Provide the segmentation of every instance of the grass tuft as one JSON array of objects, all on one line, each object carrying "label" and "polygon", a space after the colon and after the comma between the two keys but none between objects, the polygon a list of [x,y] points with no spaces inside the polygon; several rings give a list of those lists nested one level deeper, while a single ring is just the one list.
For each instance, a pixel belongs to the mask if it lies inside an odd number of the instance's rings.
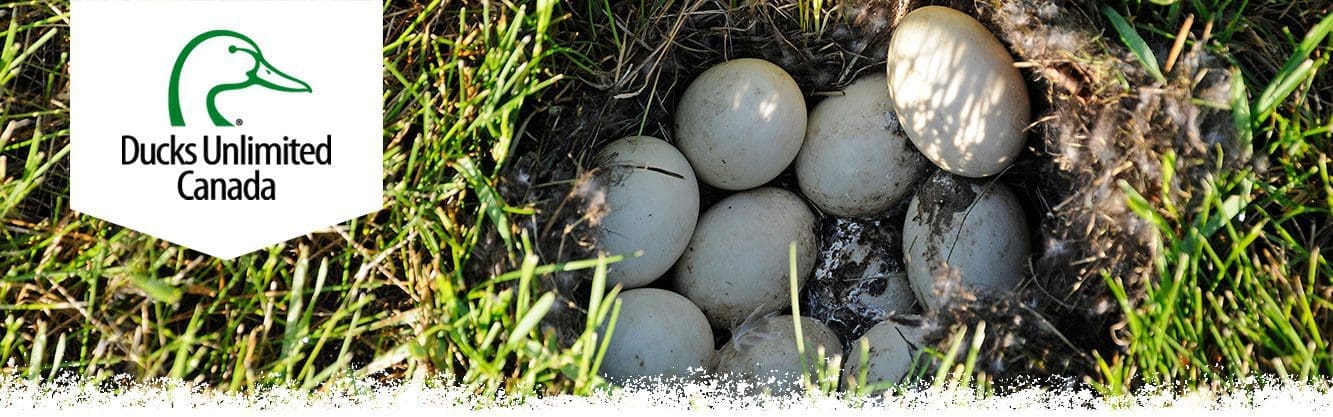
[{"label": "grass tuft", "polygon": [[[1324,15],[1300,37],[1276,48],[1289,52],[1279,70],[1268,76],[1253,66],[1236,66],[1230,104],[1240,141],[1260,152],[1252,166],[1234,171],[1221,170],[1221,161],[1196,161],[1214,166],[1215,178],[1205,178],[1199,193],[1182,200],[1170,188],[1172,171],[1164,171],[1159,193],[1144,194],[1125,183],[1120,184],[1129,208],[1153,227],[1157,238],[1156,279],[1147,285],[1142,301],[1134,302],[1124,282],[1109,275],[1105,277],[1126,316],[1121,333],[1127,356],[1097,357],[1101,380],[1093,382],[1103,394],[1125,395],[1144,384],[1161,388],[1231,387],[1255,375],[1275,375],[1282,381],[1313,383],[1333,374],[1333,351],[1329,344],[1333,327],[1333,268],[1320,253],[1333,237],[1328,226],[1333,218],[1333,188],[1326,186],[1328,153],[1332,152],[1327,124],[1333,120],[1326,106],[1333,95],[1317,86],[1333,48],[1329,33],[1333,26],[1333,11],[1326,6],[1306,11]],[[1216,41],[1241,39],[1249,33],[1278,31],[1266,17],[1276,3],[1238,4],[1201,2],[1175,2],[1165,7],[1136,5],[1161,12],[1138,23],[1150,33],[1165,34],[1185,13],[1207,16],[1211,28],[1221,28],[1205,47],[1225,55],[1248,45]],[[1162,167],[1176,166],[1175,152],[1162,153]],[[1253,99],[1247,92],[1260,92]]]}]

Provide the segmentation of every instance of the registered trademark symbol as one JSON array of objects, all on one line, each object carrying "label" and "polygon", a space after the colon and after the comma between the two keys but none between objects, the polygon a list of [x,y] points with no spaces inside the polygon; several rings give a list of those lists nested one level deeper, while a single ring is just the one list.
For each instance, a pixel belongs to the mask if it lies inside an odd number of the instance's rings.
[{"label": "registered trademark symbol", "polygon": [[240,126],[243,125],[243,120],[238,118],[237,120],[236,118],[235,124],[236,126]]}]

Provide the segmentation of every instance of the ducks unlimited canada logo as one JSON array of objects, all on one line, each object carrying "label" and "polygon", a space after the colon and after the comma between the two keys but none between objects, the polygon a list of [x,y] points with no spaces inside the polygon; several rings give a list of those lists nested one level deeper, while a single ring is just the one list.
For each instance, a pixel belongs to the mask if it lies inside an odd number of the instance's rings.
[{"label": "ducks unlimited canada logo", "polygon": [[[175,61],[170,78],[167,97],[170,121],[172,126],[186,126],[181,104],[181,84],[182,72],[192,54],[199,50],[208,53],[244,54],[235,56],[242,59],[241,65],[251,65],[250,69],[244,73],[244,80],[225,81],[208,89],[205,103],[209,118],[215,126],[234,126],[233,122],[220,113],[216,105],[216,98],[220,93],[254,86],[258,86],[281,92],[312,92],[310,85],[275,68],[264,56],[258,45],[246,35],[230,30],[212,30],[201,34],[190,40],[179,53]],[[243,124],[240,119],[236,119],[235,125]]]},{"label": "ducks unlimited canada logo", "polygon": [[[244,124],[242,119],[228,119],[218,109],[217,100],[220,94],[255,86],[282,92],[313,92],[309,84],[286,74],[274,67],[264,56],[258,45],[250,37],[231,30],[211,30],[194,37],[182,48],[173,65],[167,91],[167,103],[171,127],[186,127],[185,112],[182,108],[182,98],[203,108],[195,111],[201,115],[205,109],[210,123],[216,127],[230,127]],[[197,144],[191,142],[177,147],[175,134],[171,139],[170,163],[195,164],[202,152],[203,163],[209,165],[245,164],[258,166],[261,157],[266,164],[331,165],[330,153],[332,138],[331,133],[325,143],[310,145],[284,135],[282,144],[258,142],[253,136],[240,135],[235,142],[228,142],[220,135],[206,136]],[[193,170],[182,170],[177,183],[177,193],[183,200],[275,200],[277,196],[276,182],[256,168],[250,178],[199,178]],[[122,163],[165,163],[155,159],[154,145],[141,143],[136,136],[124,135],[122,139]],[[195,54],[213,58],[214,65],[190,65]],[[307,158],[299,150],[314,149],[313,158]],[[195,80],[192,85],[182,80]]]},{"label": "ducks unlimited canada logo", "polygon": [[[382,199],[382,17],[379,2],[366,0],[200,2],[141,0],[123,1],[73,0],[71,28],[71,205],[76,210],[226,259],[379,209]],[[320,16],[316,19],[294,19],[290,16]]]}]

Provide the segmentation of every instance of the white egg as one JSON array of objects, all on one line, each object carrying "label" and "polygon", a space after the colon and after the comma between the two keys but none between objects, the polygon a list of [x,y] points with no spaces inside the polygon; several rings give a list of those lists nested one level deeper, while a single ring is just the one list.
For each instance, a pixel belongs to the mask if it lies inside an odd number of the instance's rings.
[{"label": "white egg", "polygon": [[825,213],[843,217],[864,217],[879,213],[899,202],[910,193],[912,185],[927,171],[928,161],[911,146],[908,138],[903,134],[893,113],[885,77],[880,74],[857,80],[846,88],[843,95],[826,98],[810,113],[805,140],[795,162],[795,169],[801,192]]},{"label": "white egg", "polygon": [[714,341],[711,330],[705,317],[688,299],[670,291],[652,288],[641,288],[623,292],[618,297],[622,304],[599,372],[614,382],[631,382],[636,379],[655,377],[689,377],[693,371],[705,369],[712,361]]},{"label": "white egg", "polygon": [[[716,353],[716,373],[730,380],[747,382],[752,392],[761,392],[766,389],[775,394],[784,394],[798,391],[801,387],[802,358],[797,346],[793,316],[781,315],[762,319],[736,331],[731,340]],[[840,364],[843,350],[839,339],[826,325],[808,317],[801,317],[802,336],[806,357],[807,374],[812,382],[817,381],[819,369],[828,369],[830,363]],[[840,369],[833,368],[829,375],[836,379]],[[823,356],[818,356],[822,349]]]},{"label": "white egg", "polygon": [[675,268],[675,287],[698,306],[713,325],[722,328],[733,328],[747,319],[778,311],[790,305],[789,264],[789,244],[796,241],[798,292],[813,270],[818,249],[815,231],[815,215],[797,195],[778,188],[759,188],[730,196],[716,203],[701,216],[691,241]]},{"label": "white egg", "polygon": [[[851,390],[857,389],[863,383],[867,386],[899,384],[909,375],[926,333],[924,328],[904,325],[893,321],[886,320],[876,325],[866,332],[863,336],[848,347],[847,359],[842,376],[843,386]],[[863,344],[868,348],[867,353],[862,360]],[[865,376],[861,380],[862,364],[863,360]]]},{"label": "white egg", "polygon": [[1024,274],[1030,251],[1029,231],[1023,210],[1016,196],[1004,184],[966,179],[941,172],[927,180],[910,202],[903,231],[903,250],[909,281],[916,296],[928,310],[937,310],[951,301],[962,289],[976,296],[1003,297],[1016,287]]},{"label": "white egg", "polygon": [[803,95],[792,77],[775,65],[759,59],[746,58],[732,60],[715,66],[703,72],[687,87],[676,109],[675,122],[677,144],[704,183],[726,190],[744,190],[762,185],[779,175],[793,160],[800,149],[806,127],[806,109]]},{"label": "white egg", "polygon": [[946,7],[930,6],[917,9],[905,16],[893,33],[887,55],[888,85],[894,108],[906,131],[918,150],[942,169],[965,177],[984,177],[999,173],[1016,159],[1023,148],[1026,138],[1024,131],[1031,121],[1028,90],[1008,51],[984,26],[968,15]]},{"label": "white egg", "polygon": [[[699,193],[696,178],[687,160],[671,145],[660,139],[644,136],[633,136],[614,141],[603,148],[595,159],[604,172],[604,177],[608,182],[606,202],[610,212],[601,220],[598,237],[603,249],[611,254],[624,254],[631,257],[608,268],[608,284],[633,288],[647,285],[667,272],[684,250],[694,229],[699,213]],[[641,257],[631,258],[638,251],[644,252]]]}]

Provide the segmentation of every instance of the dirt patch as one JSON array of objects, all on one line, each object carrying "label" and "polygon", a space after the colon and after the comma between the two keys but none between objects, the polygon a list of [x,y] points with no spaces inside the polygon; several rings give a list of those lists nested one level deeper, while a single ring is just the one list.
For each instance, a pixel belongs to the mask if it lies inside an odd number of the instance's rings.
[{"label": "dirt patch", "polygon": [[[932,175],[917,191],[917,197],[924,206],[911,220],[918,223],[924,215],[925,224],[929,226],[929,234],[937,236],[946,236],[958,233],[954,217],[961,213],[966,213],[969,209],[982,195],[978,194],[970,184],[971,180],[965,179],[951,175]],[[936,248],[932,246],[926,255],[926,259],[944,259],[939,254],[933,253]]]}]

